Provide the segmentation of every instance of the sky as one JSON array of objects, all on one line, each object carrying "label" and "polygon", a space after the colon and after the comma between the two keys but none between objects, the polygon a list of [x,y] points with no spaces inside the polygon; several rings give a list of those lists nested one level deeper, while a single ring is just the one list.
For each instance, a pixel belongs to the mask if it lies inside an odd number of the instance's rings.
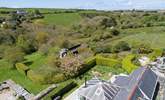
[{"label": "sky", "polygon": [[165,9],[165,0],[0,0],[0,7],[4,7],[21,8],[71,8],[88,9],[107,10],[112,10],[129,9]]}]

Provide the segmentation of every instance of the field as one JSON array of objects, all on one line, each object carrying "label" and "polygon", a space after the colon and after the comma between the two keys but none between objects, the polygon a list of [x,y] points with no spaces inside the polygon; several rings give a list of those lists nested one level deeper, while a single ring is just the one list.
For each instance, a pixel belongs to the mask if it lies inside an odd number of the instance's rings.
[{"label": "field", "polygon": [[128,35],[126,35],[121,38],[117,39],[113,41],[111,41],[113,45],[114,44],[115,44],[120,41],[126,41],[131,45],[138,43],[144,43],[151,44],[149,45],[153,48],[161,48],[161,49],[165,48],[165,41],[164,43],[165,37],[165,32],[164,27],[151,27],[153,28],[149,27],[151,28],[145,28],[131,29],[123,31],[128,33],[126,34]]},{"label": "field", "polygon": [[78,13],[63,13],[61,14],[46,14],[44,20],[43,18],[44,22],[45,22],[49,24],[58,25],[70,26],[71,25],[77,23],[81,20],[81,15],[80,17]]}]

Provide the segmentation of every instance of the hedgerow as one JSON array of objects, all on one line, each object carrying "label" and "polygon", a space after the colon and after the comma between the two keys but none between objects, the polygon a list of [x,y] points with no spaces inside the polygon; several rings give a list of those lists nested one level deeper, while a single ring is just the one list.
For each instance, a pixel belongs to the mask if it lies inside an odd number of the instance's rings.
[{"label": "hedgerow", "polygon": [[127,56],[123,59],[122,63],[122,67],[129,73],[130,73],[135,69],[138,67],[132,63],[132,61],[135,57],[135,55],[131,54]]}]

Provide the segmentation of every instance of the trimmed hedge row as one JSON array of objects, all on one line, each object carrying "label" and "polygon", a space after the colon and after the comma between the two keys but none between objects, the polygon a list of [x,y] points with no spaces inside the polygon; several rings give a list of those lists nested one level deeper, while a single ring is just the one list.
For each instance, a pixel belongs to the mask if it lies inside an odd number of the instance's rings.
[{"label": "trimmed hedge row", "polygon": [[131,54],[127,56],[123,59],[122,64],[123,69],[124,69],[129,73],[130,73],[135,69],[138,67],[132,63],[132,61],[135,57],[136,56]]},{"label": "trimmed hedge row", "polygon": [[155,60],[157,57],[162,56],[163,52],[163,49],[154,49],[154,50],[149,56],[149,57],[151,60]]},{"label": "trimmed hedge row", "polygon": [[22,63],[16,63],[16,69],[21,73],[25,75],[27,75],[27,72],[31,69],[29,67]]},{"label": "trimmed hedge row", "polygon": [[84,73],[89,70],[96,65],[96,57],[89,57],[91,58],[87,58],[84,62],[83,66],[82,64],[83,68],[80,69],[79,74],[80,75]]},{"label": "trimmed hedge row", "polygon": [[100,56],[96,56],[96,63],[97,65],[110,66],[116,66],[120,64],[122,63],[120,62],[119,61],[114,59],[106,58]]},{"label": "trimmed hedge row", "polygon": [[27,72],[27,77],[31,80],[36,83],[44,84],[48,84],[54,82],[52,83],[57,83],[65,81],[66,79],[64,74],[60,73],[53,76],[46,76],[43,74],[39,74],[32,70],[31,70]]},{"label": "trimmed hedge row", "polygon": [[58,85],[56,89],[55,89],[46,96],[42,99],[44,100],[50,100],[59,96],[60,98],[59,99],[66,93],[78,85],[71,79],[72,80],[68,80],[59,84],[59,87]]}]

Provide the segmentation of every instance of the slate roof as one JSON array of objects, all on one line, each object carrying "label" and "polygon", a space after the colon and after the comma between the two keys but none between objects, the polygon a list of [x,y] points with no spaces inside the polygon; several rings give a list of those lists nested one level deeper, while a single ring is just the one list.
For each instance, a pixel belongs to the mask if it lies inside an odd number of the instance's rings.
[{"label": "slate roof", "polygon": [[81,88],[79,92],[80,96],[84,97],[89,100],[113,100],[114,98],[117,94],[120,89],[119,88],[119,87],[114,86],[110,84],[109,83],[104,81],[97,78],[95,78],[91,79],[91,80],[87,82],[87,86],[83,88]]},{"label": "slate roof", "polygon": [[140,67],[128,76],[121,76],[117,77],[115,81],[113,83],[109,83],[105,81],[101,80],[97,78],[93,78],[92,80],[88,81],[86,87],[80,89],[80,96],[82,96],[89,100],[136,100],[140,97],[145,100],[152,100],[153,98],[153,97],[157,83],[158,78],[156,74],[149,68],[145,67]]},{"label": "slate roof", "polygon": [[[158,78],[156,74],[149,68],[144,67],[140,67],[140,68],[136,70],[131,74],[130,75],[127,79],[124,80],[124,77],[119,77],[119,80],[118,77],[114,83],[115,84],[119,86],[121,86],[119,87],[123,89],[121,89],[116,97],[118,99],[114,99],[117,100],[123,100],[123,96],[124,94],[125,99],[131,98],[131,100],[137,100],[137,96],[138,97],[144,98],[148,100],[152,100],[155,90],[157,84],[157,80]],[[119,99],[119,97],[122,97],[122,98]],[[123,83],[125,84],[121,84],[121,82]],[[125,96],[126,95],[128,96]]]}]

